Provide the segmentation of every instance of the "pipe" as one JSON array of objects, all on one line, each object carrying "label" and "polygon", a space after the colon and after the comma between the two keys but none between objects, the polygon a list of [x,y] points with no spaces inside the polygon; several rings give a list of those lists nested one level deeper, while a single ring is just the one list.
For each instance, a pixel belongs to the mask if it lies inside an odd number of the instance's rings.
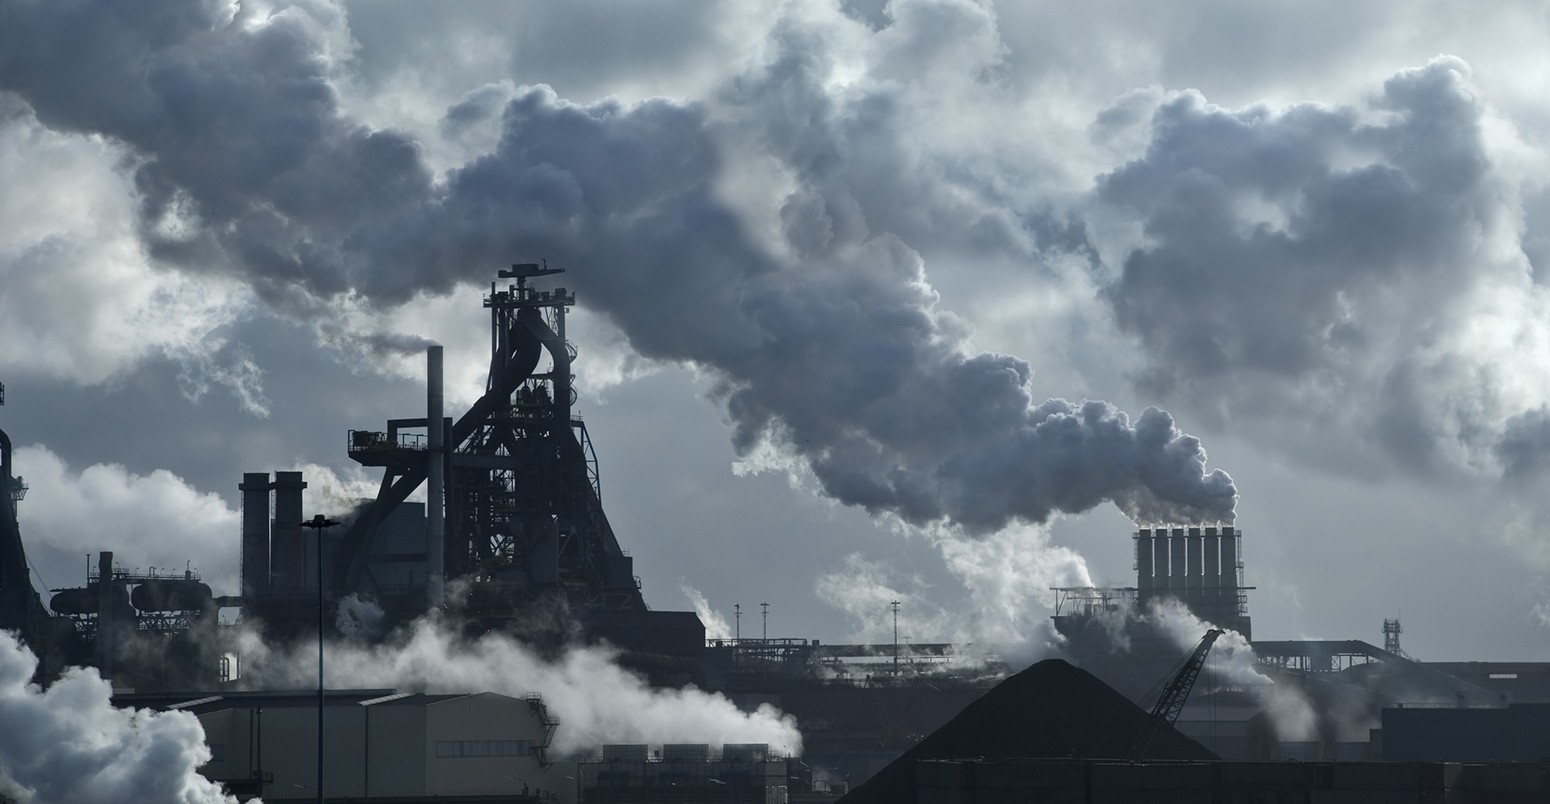
[{"label": "pipe", "polygon": [[443,346],[432,345],[427,348],[427,430],[428,434],[426,540],[428,605],[433,609],[441,606],[445,576],[445,509],[444,505],[445,435],[443,384]]}]

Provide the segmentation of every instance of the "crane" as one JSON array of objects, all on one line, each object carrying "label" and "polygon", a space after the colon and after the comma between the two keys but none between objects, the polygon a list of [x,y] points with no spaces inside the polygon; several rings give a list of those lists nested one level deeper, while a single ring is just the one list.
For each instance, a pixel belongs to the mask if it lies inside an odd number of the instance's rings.
[{"label": "crane", "polygon": [[1183,659],[1160,694],[1140,732],[1131,746],[1127,756],[1131,762],[1143,759],[1157,733],[1166,725],[1170,726],[1176,722],[1203,666],[1210,649],[1218,637],[1224,633],[1222,629],[1210,628],[1189,655]]}]

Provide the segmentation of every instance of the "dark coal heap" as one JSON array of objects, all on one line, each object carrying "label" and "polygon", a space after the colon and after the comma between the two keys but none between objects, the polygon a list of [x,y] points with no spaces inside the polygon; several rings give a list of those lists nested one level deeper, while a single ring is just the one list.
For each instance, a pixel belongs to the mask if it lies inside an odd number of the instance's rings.
[{"label": "dark coal heap", "polygon": [[[966,758],[1006,759],[1015,758],[1070,758],[1123,759],[1150,715],[1091,674],[1059,659],[1041,661],[1002,682],[841,800],[842,804],[894,804],[915,799],[914,766],[916,760]],[[1146,753],[1147,760],[1216,760],[1214,753],[1169,727],[1159,731]]]}]

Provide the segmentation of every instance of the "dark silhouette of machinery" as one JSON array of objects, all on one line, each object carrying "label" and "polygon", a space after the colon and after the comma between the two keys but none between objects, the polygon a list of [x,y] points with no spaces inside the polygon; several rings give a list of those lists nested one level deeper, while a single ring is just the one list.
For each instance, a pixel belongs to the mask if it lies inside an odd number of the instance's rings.
[{"label": "dark silhouette of machinery", "polygon": [[215,627],[220,601],[190,567],[178,572],[130,572],[114,567],[111,552],[100,553],[98,569],[89,573],[86,586],[54,590],[48,610],[33,585],[17,519],[17,506],[29,488],[13,471],[13,448],[9,435],[0,429],[0,488],[4,493],[3,511],[0,515],[0,628],[15,632],[39,659],[38,679],[51,679],[69,665],[93,665],[105,676],[145,690],[210,683],[218,674],[211,637]]},{"label": "dark silhouette of machinery", "polygon": [[[245,608],[275,630],[303,622],[315,609],[315,584],[324,583],[333,602],[355,594],[383,608],[389,624],[407,621],[431,609],[447,607],[482,627],[528,634],[541,622],[558,640],[574,637],[573,628],[647,654],[696,655],[703,650],[703,626],[692,612],[652,612],[643,601],[631,558],[622,549],[602,508],[596,458],[584,424],[573,412],[572,364],[577,353],[565,336],[565,317],[576,298],[563,287],[541,291],[529,281],[562,272],[540,264],[518,264],[498,275],[512,281],[503,289],[493,283],[483,306],[490,311],[491,359],[484,393],[456,420],[442,415],[441,346],[429,346],[426,416],[389,420],[385,431],[351,430],[347,452],[358,463],[385,471],[375,499],[355,510],[317,568],[307,563],[309,537],[288,525],[301,520],[299,473],[251,474],[244,476],[243,568]],[[425,504],[407,502],[422,485],[426,490]],[[269,493],[273,489],[276,508],[270,533]]]},{"label": "dark silhouette of machinery", "polygon": [[[0,514],[0,628],[17,632],[29,643],[36,642],[50,617],[31,582],[30,573],[17,521],[17,504],[24,498],[27,488],[23,480],[13,474],[13,446],[8,434],[0,429],[0,493],[3,510]],[[4,387],[0,384],[0,405],[4,405]]]},{"label": "dark silhouette of machinery", "polygon": [[1147,720],[1129,750],[1128,759],[1135,761],[1143,759],[1159,731],[1166,726],[1172,726],[1177,720],[1205,662],[1210,649],[1218,637],[1225,633],[1220,629],[1210,628],[1196,646],[1167,677]]}]

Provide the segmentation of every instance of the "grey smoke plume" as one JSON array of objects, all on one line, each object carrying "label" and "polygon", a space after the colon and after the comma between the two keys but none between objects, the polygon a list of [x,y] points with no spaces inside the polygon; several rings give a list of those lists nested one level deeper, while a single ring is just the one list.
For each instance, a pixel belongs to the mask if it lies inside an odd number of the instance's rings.
[{"label": "grey smoke plume", "polygon": [[1264,420],[1260,439],[1280,432],[1284,448],[1343,469],[1375,462],[1412,471],[1503,470],[1511,476],[1540,471],[1545,444],[1538,434],[1545,380],[1540,357],[1547,296],[1523,248],[1523,207],[1488,145],[1488,127],[1510,130],[1477,95],[1461,59],[1442,57],[1392,76],[1364,107],[1257,105],[1235,110],[1213,106],[1196,92],[1178,93],[1154,106],[1145,154],[1099,179],[1098,199],[1142,223],[1146,241],[1129,252],[1107,296],[1120,327],[1134,335],[1147,360],[1138,385],[1153,397],[1179,401],[1210,417]]},{"label": "grey smoke plume", "polygon": [[71,668],[45,690],[29,683],[37,664],[35,657],[9,632],[0,632],[0,755],[0,793],[30,804],[108,804],[130,800],[184,804],[236,804],[219,786],[194,772],[211,758],[198,719],[189,713],[118,709],[110,704],[111,687],[91,669]]},{"label": "grey smoke plume", "polygon": [[[877,201],[856,195],[857,180],[828,168],[846,150],[874,145],[867,132],[816,99],[820,78],[789,30],[775,59],[732,84],[725,103],[742,117],[715,124],[704,107],[669,102],[570,104],[545,87],[522,89],[504,110],[502,137],[493,151],[452,171],[437,185],[409,137],[354,124],[342,111],[331,87],[344,26],[327,5],[295,5],[260,20],[246,7],[143,2],[142,8],[13,3],[0,13],[0,86],[22,95],[47,125],[113,137],[136,153],[135,179],[141,193],[141,238],[157,257],[190,270],[228,270],[239,274],[275,307],[314,317],[327,300],[354,293],[383,306],[487,278],[495,267],[540,256],[573,270],[563,278],[587,305],[612,317],[643,356],[695,365],[715,376],[740,456],[796,455],[826,493],[840,501],[917,524],[947,522],[980,532],[1114,501],[1136,520],[1232,520],[1236,490],[1226,473],[1206,470],[1206,453],[1164,413],[1150,408],[1135,421],[1104,402],[1039,401],[1024,360],[972,349],[967,328],[938,307],[921,256],[903,239],[910,227],[938,215],[879,215]],[[719,193],[725,141],[740,138],[785,166],[793,180],[772,241],[756,234]],[[83,57],[61,74],[53,65],[66,36]],[[867,176],[898,174],[885,160],[862,165]],[[790,125],[790,114],[814,115],[819,124],[806,130]],[[908,193],[897,186],[872,188],[872,197]]]}]

